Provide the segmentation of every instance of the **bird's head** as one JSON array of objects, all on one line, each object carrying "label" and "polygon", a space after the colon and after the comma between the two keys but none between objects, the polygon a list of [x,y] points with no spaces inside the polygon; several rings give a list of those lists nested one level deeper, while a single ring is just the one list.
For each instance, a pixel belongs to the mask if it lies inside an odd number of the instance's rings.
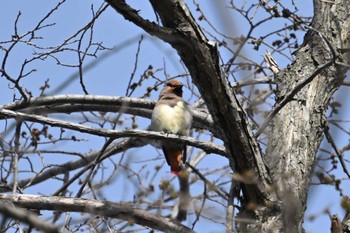
[{"label": "bird's head", "polygon": [[173,93],[180,97],[182,97],[183,92],[182,90],[183,84],[180,82],[176,80],[172,80],[168,82],[167,81],[166,85],[161,92],[161,96],[165,95],[166,94]]}]

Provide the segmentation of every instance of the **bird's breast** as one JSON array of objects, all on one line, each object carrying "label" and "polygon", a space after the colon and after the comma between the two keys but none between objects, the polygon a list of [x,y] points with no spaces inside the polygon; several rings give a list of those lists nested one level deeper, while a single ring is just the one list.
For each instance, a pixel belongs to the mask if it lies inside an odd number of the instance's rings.
[{"label": "bird's breast", "polygon": [[175,134],[184,135],[189,135],[189,131],[191,126],[192,120],[192,116],[190,111],[186,105],[183,101],[179,101],[175,106],[171,106],[166,104],[162,104],[155,107],[153,111],[152,118],[152,126],[153,130],[170,132]]}]

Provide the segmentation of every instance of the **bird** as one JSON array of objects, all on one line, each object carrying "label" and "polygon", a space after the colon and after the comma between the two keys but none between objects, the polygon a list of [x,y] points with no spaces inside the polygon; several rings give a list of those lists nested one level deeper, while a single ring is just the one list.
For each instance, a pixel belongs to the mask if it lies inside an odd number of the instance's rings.
[{"label": "bird", "polygon": [[[160,93],[159,98],[154,107],[152,114],[150,129],[156,131],[176,134],[182,136],[189,136],[192,123],[192,113],[189,104],[182,99],[183,91],[182,89],[183,85],[180,81],[172,80],[167,82],[165,86]],[[171,173],[177,175],[181,174],[181,159],[183,164],[186,162],[186,145],[167,141],[162,141],[160,144],[167,162],[170,167]]]}]

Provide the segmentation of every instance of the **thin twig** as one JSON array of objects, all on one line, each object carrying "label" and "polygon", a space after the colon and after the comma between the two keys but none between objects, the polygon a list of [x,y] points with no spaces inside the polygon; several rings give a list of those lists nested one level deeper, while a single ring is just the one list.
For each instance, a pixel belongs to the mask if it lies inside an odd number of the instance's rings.
[{"label": "thin twig", "polygon": [[67,189],[69,185],[70,185],[82,175],[87,171],[90,169],[90,171],[80,189],[76,195],[76,197],[81,197],[83,190],[85,186],[89,180],[93,172],[94,168],[97,164],[101,162],[105,159],[109,157],[111,155],[108,153],[104,153],[109,145],[113,142],[114,139],[110,139],[104,146],[101,151],[96,158],[85,167],[72,177],[69,181],[65,182],[63,186],[58,189],[53,195],[53,196],[57,196],[61,194],[60,193]]},{"label": "thin twig", "polygon": [[100,152],[99,156],[93,161],[91,165],[89,165],[90,169],[89,173],[86,178],[84,182],[81,186],[77,194],[76,193],[76,197],[81,197],[82,194],[85,186],[87,183],[91,181],[91,177],[93,173],[94,169],[98,163],[102,162],[104,158],[103,157],[104,153],[106,150],[111,144],[115,139],[116,138],[110,138],[104,145]]},{"label": "thin twig", "polygon": [[[57,175],[64,174],[71,171],[76,170],[82,167],[85,167],[77,173],[74,177],[78,177],[74,179],[73,178],[65,182],[63,187],[58,191],[56,191],[55,196],[62,192],[71,184],[67,184],[67,182],[73,181],[77,179],[81,175],[89,169],[89,163],[93,162],[101,152],[92,152],[83,158],[82,158],[64,163],[58,166],[55,166],[44,171],[38,174],[34,177],[25,179],[18,182],[20,187],[28,187],[40,183],[53,177]],[[103,158],[107,158],[117,153],[119,153],[127,149],[138,146],[136,140],[131,138],[127,138],[121,142],[115,143],[108,148],[104,153]],[[5,187],[0,187],[0,192],[5,192],[9,190]],[[9,183],[8,187],[12,187],[14,185]]]},{"label": "thin twig", "polygon": [[206,178],[205,176],[198,171],[198,169],[197,169],[187,162],[186,161],[187,166],[189,166],[192,170],[195,173],[200,177],[205,184],[210,186],[210,190],[214,191],[216,193],[222,198],[225,200],[227,200],[228,199],[226,194],[222,192],[217,188],[216,187],[214,184],[207,179]]},{"label": "thin twig", "polygon": [[[142,42],[144,38],[142,34],[141,37],[138,43],[137,49],[135,57],[134,67],[129,80],[129,83],[128,83],[125,95],[126,96],[130,97],[136,88],[132,88],[132,82],[133,80],[137,69],[139,56]],[[130,94],[129,91],[129,90],[131,90]]]},{"label": "thin twig", "polygon": [[208,183],[204,182],[203,193],[203,198],[200,209],[198,210],[200,211],[196,211],[196,218],[192,224],[192,228],[193,230],[195,226],[197,222],[198,222],[205,205],[206,200],[208,196],[207,195],[207,184]]},{"label": "thin twig", "polygon": [[327,140],[331,145],[335,152],[339,160],[345,174],[350,178],[350,174],[347,168],[343,158],[342,154],[337,147],[336,143],[334,142],[333,138],[329,132],[329,128],[327,125],[324,130],[325,135]]}]

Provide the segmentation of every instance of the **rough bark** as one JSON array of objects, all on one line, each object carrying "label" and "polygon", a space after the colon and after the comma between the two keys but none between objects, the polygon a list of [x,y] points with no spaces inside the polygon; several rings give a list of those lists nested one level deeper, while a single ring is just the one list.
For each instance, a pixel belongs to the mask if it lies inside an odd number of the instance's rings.
[{"label": "rough bark", "polygon": [[338,216],[337,215],[333,215],[331,219],[331,233],[343,233],[341,222]]},{"label": "rough bark", "polygon": [[[279,198],[283,203],[282,208],[283,212],[276,218],[269,219],[261,226],[262,231],[267,230],[274,232],[303,232],[302,226],[306,204],[308,191],[315,161],[315,156],[323,137],[323,132],[326,125],[326,111],[330,98],[342,82],[347,68],[338,63],[349,63],[349,55],[341,52],[343,48],[348,48],[350,39],[349,34],[350,24],[349,9],[350,1],[321,1],[314,1],[314,16],[311,28],[306,34],[302,47],[295,53],[296,59],[286,70],[279,74],[276,80],[277,86],[276,98],[277,104],[284,100],[289,92],[294,89],[296,85],[311,76],[320,67],[331,62],[328,68],[324,69],[297,92],[273,119],[271,131],[269,135],[269,143],[266,156],[266,160],[277,190]],[[254,229],[261,228],[256,225]]]},{"label": "rough bark", "polygon": [[344,233],[350,233],[350,212],[347,212],[342,222],[342,229]]}]

